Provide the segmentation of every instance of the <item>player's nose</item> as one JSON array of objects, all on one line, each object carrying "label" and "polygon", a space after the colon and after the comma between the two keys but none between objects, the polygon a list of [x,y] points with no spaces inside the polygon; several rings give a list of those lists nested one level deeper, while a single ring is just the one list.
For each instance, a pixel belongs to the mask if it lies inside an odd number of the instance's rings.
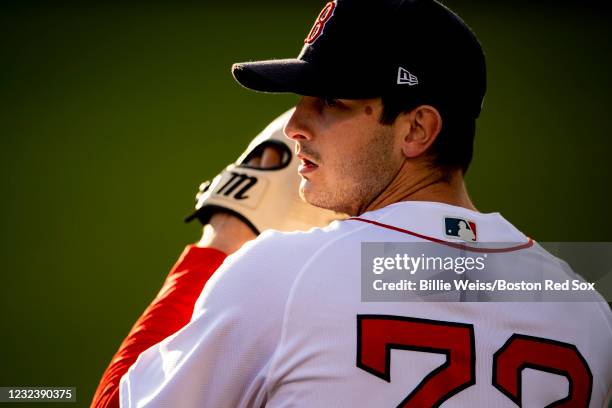
[{"label": "player's nose", "polygon": [[292,115],[286,124],[284,130],[286,137],[295,141],[308,140],[312,140],[313,135],[309,124],[311,115],[308,100],[309,97],[301,97]]}]

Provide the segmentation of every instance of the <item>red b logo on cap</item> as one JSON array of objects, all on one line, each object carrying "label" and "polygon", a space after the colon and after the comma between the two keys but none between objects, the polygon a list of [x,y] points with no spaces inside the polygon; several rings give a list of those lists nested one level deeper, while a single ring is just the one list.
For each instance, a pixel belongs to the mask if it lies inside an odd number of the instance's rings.
[{"label": "red b logo on cap", "polygon": [[308,35],[304,41],[305,44],[310,44],[314,43],[319,36],[323,33],[324,28],[326,24],[331,18],[336,7],[336,3],[332,1],[327,3],[322,10],[316,20],[313,26]]}]

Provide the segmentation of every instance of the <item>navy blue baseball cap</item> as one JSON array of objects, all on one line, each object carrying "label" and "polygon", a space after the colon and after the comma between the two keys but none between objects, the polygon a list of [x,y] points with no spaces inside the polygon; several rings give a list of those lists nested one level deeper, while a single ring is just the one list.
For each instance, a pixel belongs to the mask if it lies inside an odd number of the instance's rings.
[{"label": "navy blue baseball cap", "polygon": [[385,96],[397,96],[424,103],[437,103],[451,110],[476,117],[480,114],[486,89],[486,70],[484,53],[476,36],[460,17],[439,2],[432,0],[334,0],[325,5],[305,38],[303,47],[297,58],[237,63],[232,66],[232,75],[244,87],[261,92],[282,93],[287,92],[310,96],[351,99],[361,99]]}]

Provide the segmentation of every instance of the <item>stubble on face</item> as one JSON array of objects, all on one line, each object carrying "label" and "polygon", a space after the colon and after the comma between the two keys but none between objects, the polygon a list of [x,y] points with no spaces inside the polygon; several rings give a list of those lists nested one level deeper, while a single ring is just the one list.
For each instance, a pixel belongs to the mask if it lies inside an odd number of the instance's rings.
[{"label": "stubble on face", "polygon": [[322,169],[325,174],[324,180],[315,180],[302,179],[299,192],[301,198],[313,205],[353,216],[357,215],[389,185],[398,172],[398,164],[393,160],[394,144],[394,136],[391,129],[386,126],[379,126],[371,135],[365,144],[357,146],[347,146],[346,151],[337,152],[335,157],[322,157],[306,145],[302,146],[302,151],[316,159],[322,160]]}]

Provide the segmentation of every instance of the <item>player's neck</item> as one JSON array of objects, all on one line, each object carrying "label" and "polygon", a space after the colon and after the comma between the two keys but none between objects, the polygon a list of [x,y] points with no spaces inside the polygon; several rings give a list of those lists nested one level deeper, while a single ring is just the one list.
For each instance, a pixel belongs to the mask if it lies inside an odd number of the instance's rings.
[{"label": "player's neck", "polygon": [[433,170],[424,166],[416,166],[412,163],[405,161],[398,173],[388,186],[358,213],[362,213],[382,208],[394,203],[405,201],[425,201],[438,202],[461,207],[472,210],[477,211],[470,199],[460,170],[454,170],[447,173]]}]

